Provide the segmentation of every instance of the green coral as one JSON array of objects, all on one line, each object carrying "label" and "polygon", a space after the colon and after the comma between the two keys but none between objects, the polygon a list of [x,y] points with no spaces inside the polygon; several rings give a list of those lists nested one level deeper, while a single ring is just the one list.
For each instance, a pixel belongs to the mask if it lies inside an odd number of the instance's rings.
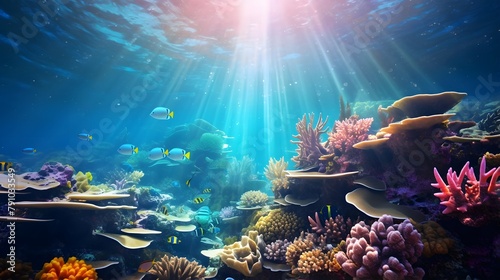
[{"label": "green coral", "polygon": [[194,150],[199,150],[208,151],[216,153],[221,153],[224,142],[224,140],[220,135],[212,133],[204,133],[197,141],[193,143],[192,148]]}]

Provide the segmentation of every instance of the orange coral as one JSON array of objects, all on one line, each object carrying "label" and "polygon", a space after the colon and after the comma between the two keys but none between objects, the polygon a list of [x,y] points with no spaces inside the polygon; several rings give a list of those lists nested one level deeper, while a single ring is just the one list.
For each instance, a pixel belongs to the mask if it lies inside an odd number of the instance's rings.
[{"label": "orange coral", "polygon": [[45,263],[43,269],[36,275],[35,280],[56,280],[60,279],[69,280],[97,280],[97,274],[94,269],[91,265],[87,265],[84,260],[77,260],[76,257],[70,257],[65,264],[63,257],[55,258],[49,263]]}]

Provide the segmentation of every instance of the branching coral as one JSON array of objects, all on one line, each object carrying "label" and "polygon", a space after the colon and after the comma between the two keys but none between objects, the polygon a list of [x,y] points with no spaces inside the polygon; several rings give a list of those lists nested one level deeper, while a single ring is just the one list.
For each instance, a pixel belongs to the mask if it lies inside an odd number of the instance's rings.
[{"label": "branching coral", "polygon": [[308,217],[310,224],[312,230],[318,234],[323,234],[326,238],[326,243],[338,243],[344,239],[347,235],[352,226],[352,222],[350,218],[345,221],[341,215],[337,215],[335,218],[331,217],[327,220],[325,220],[325,226],[323,226],[319,217],[319,215],[316,211],[315,215],[315,219],[309,216]]},{"label": "branching coral", "polygon": [[155,263],[152,268],[148,273],[152,274],[158,277],[157,280],[182,280],[197,279],[201,280],[205,279],[205,272],[206,268],[200,265],[196,261],[190,262],[186,258],[170,257],[166,255],[160,261]]},{"label": "branching coral", "polygon": [[286,263],[286,255],[287,249],[291,242],[286,239],[284,240],[277,240],[266,245],[264,254],[263,254],[266,259],[274,262],[281,263]]},{"label": "branching coral", "polygon": [[460,221],[464,224],[474,226],[478,226],[491,221],[497,221],[500,217],[500,202],[498,192],[500,189],[500,185],[497,181],[500,175],[500,168],[496,167],[486,172],[486,158],[484,155],[480,163],[479,174],[479,179],[476,178],[473,168],[469,168],[469,162],[466,163],[458,176],[450,167],[447,174],[447,185],[435,167],[434,170],[434,175],[437,182],[432,184],[433,187],[439,188],[441,192],[433,194],[441,200],[440,204],[446,207],[442,213],[447,214],[453,213],[459,216]]},{"label": "branching coral", "polygon": [[264,206],[267,202],[269,198],[266,194],[260,191],[248,191],[244,193],[243,193],[240,198],[239,205],[243,207],[247,207]]},{"label": "branching coral", "polygon": [[265,175],[268,180],[272,182],[272,190],[276,198],[281,197],[280,190],[288,189],[289,185],[288,179],[285,172],[288,166],[288,163],[284,161],[284,157],[281,157],[279,161],[272,158],[270,158],[268,165],[265,169]]},{"label": "branching coral", "polygon": [[359,279],[422,279],[425,273],[422,268],[413,268],[412,266],[423,252],[423,244],[419,233],[408,220],[404,220],[401,224],[394,224],[392,216],[384,215],[379,220],[374,222],[371,227],[362,222],[357,223],[350,231],[350,235],[346,240],[347,247],[345,252],[339,252],[334,256],[341,265],[343,270],[352,277]]},{"label": "branching coral", "polygon": [[68,279],[83,280],[97,280],[97,274],[94,269],[91,265],[87,265],[84,260],[77,260],[76,257],[70,257],[65,264],[63,257],[55,258],[49,263],[45,263],[43,269],[39,272],[37,274],[35,278],[37,280]]},{"label": "branching coral", "polygon": [[343,154],[353,149],[353,145],[364,140],[368,139],[368,132],[373,121],[373,118],[368,118],[360,119],[355,115],[341,121],[336,121],[334,128],[328,139],[329,143],[328,148],[328,153],[334,153],[336,149],[342,154]]},{"label": "branching coral", "polygon": [[264,240],[268,243],[277,240],[281,239],[282,240],[286,239],[290,240],[296,236],[297,236],[303,226],[301,219],[293,212],[289,212],[279,209],[271,210],[268,215],[259,218],[255,226],[256,230],[263,235]]},{"label": "branching coral", "polygon": [[319,165],[318,164],[319,157],[328,153],[321,143],[320,136],[328,130],[324,128],[328,121],[328,116],[323,122],[321,115],[320,115],[315,127],[313,129],[314,118],[314,114],[309,114],[309,122],[307,121],[306,114],[304,114],[302,119],[296,124],[296,128],[299,134],[292,136],[298,139],[298,141],[290,141],[293,143],[298,145],[297,153],[299,154],[291,159],[296,163],[296,168],[305,168]]}]

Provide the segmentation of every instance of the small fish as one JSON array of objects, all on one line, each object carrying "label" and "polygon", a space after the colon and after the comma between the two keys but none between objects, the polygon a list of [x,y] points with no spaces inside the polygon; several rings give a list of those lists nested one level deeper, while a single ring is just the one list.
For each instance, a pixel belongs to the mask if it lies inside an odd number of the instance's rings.
[{"label": "small fish", "polygon": [[120,146],[117,151],[121,154],[124,155],[128,155],[137,154],[139,150],[135,145],[129,144],[124,144]]},{"label": "small fish", "polygon": [[195,204],[199,204],[203,202],[205,200],[201,197],[197,197],[193,199],[193,201]]},{"label": "small fish", "polygon": [[150,151],[148,155],[148,158],[152,160],[159,160],[167,156],[168,152],[169,151],[165,151],[165,149],[161,148],[157,147],[159,148],[154,148],[151,150]]},{"label": "small fish", "polygon": [[191,181],[193,177],[192,177],[188,179],[185,184],[189,187],[191,186]]},{"label": "small fish", "polygon": [[171,244],[175,244],[173,245],[180,243],[181,243],[181,242],[180,238],[179,240],[177,236],[170,236],[167,238],[167,242]]},{"label": "small fish", "polygon": [[34,148],[24,148],[22,151],[23,153],[28,154],[34,154],[38,151]]},{"label": "small fish", "polygon": [[202,191],[204,194],[208,194],[211,193],[212,189],[208,188],[207,188]]},{"label": "small fish", "polygon": [[173,148],[173,149],[165,151],[165,155],[169,157],[171,159],[177,161],[189,160],[190,158],[190,152],[186,152],[185,150],[178,148]]},{"label": "small fish", "polygon": [[150,114],[150,116],[156,119],[163,120],[168,120],[174,117],[174,112],[167,108],[163,107],[156,107]]},{"label": "small fish", "polygon": [[210,228],[209,226],[208,231],[214,234],[216,234],[220,233],[220,228],[218,227],[216,227],[212,224],[210,224]]},{"label": "small fish", "polygon": [[168,215],[168,208],[164,205],[163,205],[160,210],[161,213],[165,215]]},{"label": "small fish", "polygon": [[337,211],[333,211],[333,210],[330,204],[326,204],[328,205],[323,206],[319,213],[322,217],[323,219],[327,220],[333,217],[332,214]]},{"label": "small fish", "polygon": [[138,268],[138,272],[141,273],[145,273],[149,271],[153,266],[156,263],[154,259],[153,260],[145,261],[140,264]]},{"label": "small fish", "polygon": [[13,167],[13,163],[11,162],[7,162],[3,161],[1,162],[0,163],[0,172],[8,171],[9,169]]},{"label": "small fish", "polygon": [[87,133],[81,133],[79,134],[78,135],[79,139],[83,140],[90,141],[93,139],[92,135],[91,135]]},{"label": "small fish", "polygon": [[201,227],[199,227],[195,230],[196,236],[200,237],[198,236],[201,236],[205,235],[205,230]]}]

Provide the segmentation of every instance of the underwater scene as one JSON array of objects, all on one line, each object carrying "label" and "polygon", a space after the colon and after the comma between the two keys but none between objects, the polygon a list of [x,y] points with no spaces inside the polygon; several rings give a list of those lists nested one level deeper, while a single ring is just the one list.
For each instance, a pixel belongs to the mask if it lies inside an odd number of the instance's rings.
[{"label": "underwater scene", "polygon": [[239,280],[246,279],[310,280],[319,279],[499,279],[500,267],[500,1],[426,0],[53,0],[5,0],[0,2],[0,111],[3,117],[0,141],[0,279],[174,280],[203,279]]}]

